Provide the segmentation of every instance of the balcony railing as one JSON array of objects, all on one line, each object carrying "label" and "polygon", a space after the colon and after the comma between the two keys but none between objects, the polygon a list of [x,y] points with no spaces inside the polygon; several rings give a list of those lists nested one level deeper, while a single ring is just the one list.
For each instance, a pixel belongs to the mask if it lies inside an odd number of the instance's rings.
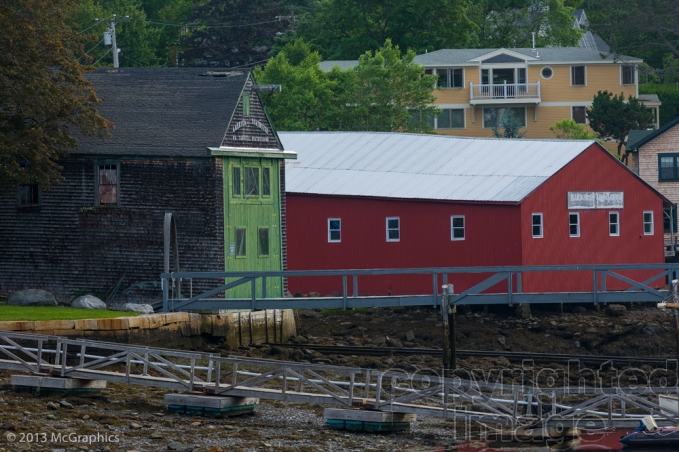
[{"label": "balcony railing", "polygon": [[513,83],[493,84],[474,84],[470,81],[470,99],[475,100],[513,99],[540,99],[540,82],[538,81],[535,83]]}]

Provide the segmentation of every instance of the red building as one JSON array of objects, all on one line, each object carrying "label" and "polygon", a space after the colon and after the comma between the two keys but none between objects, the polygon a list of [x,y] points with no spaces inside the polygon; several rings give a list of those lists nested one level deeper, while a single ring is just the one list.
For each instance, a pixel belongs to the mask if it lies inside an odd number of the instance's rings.
[{"label": "red building", "polygon": [[[669,202],[596,142],[567,140],[505,140],[389,133],[280,132],[283,146],[298,153],[298,160],[286,164],[288,270],[493,266],[664,263],[663,206]],[[431,292],[431,276],[398,276],[361,277],[358,285],[360,295],[411,294]],[[591,272],[523,275],[523,292],[562,291],[591,291]],[[341,278],[290,278],[289,291],[316,291],[324,295],[342,291]],[[483,279],[488,275],[449,275],[457,294]],[[624,289],[625,283],[610,281],[607,289]],[[643,279],[654,271],[627,276]]]}]

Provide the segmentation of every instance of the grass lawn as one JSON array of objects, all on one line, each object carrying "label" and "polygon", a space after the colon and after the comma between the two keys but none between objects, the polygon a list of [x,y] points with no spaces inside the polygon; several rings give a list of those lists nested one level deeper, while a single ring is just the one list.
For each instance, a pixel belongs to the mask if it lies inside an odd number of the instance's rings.
[{"label": "grass lawn", "polygon": [[108,318],[136,316],[140,313],[133,312],[98,310],[82,309],[63,307],[34,307],[12,306],[4,304],[0,304],[0,321],[31,321],[54,320],[70,320],[85,319]]}]

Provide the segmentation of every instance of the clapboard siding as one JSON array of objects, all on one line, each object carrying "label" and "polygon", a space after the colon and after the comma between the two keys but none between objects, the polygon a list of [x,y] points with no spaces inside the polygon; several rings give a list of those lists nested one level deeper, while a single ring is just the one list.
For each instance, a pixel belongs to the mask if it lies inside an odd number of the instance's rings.
[{"label": "clapboard siding", "polygon": [[[24,288],[41,288],[49,290],[63,298],[80,291],[105,292],[124,276],[121,290],[141,281],[158,281],[163,268],[163,225],[165,212],[172,212],[177,220],[180,268],[188,270],[219,270],[224,269],[222,185],[221,159],[136,159],[128,157],[120,160],[120,205],[115,207],[94,207],[94,160],[87,158],[70,158],[63,162],[65,182],[51,191],[42,193],[41,206],[37,208],[17,209],[16,194],[11,188],[0,195],[0,261],[0,294]],[[144,297],[160,295],[157,291],[143,291]]]}]

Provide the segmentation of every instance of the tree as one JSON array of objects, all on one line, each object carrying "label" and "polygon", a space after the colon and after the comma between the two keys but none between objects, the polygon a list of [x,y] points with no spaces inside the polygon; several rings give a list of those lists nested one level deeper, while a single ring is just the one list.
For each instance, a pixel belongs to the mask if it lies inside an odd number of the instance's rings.
[{"label": "tree", "polygon": [[62,181],[58,160],[79,143],[74,132],[103,137],[107,135],[108,122],[97,113],[96,106],[99,101],[84,74],[87,68],[78,63],[75,55],[82,54],[83,37],[74,31],[71,19],[76,9],[75,0],[5,0],[0,3],[0,48],[5,49],[0,54],[0,182],[38,183],[47,188]]},{"label": "tree", "polygon": [[255,79],[262,84],[279,84],[283,86],[281,92],[269,93],[263,93],[263,99],[274,124],[278,130],[312,130],[327,129],[333,116],[337,114],[337,105],[333,101],[336,96],[337,85],[321,69],[319,65],[321,58],[317,52],[311,52],[308,46],[302,39],[286,46],[274,58],[270,59],[264,69],[256,68],[254,72]]},{"label": "tree", "polygon": [[414,63],[414,54],[411,50],[402,56],[399,48],[388,40],[383,47],[374,52],[367,52],[360,57],[358,67],[342,70],[337,66],[327,74],[320,69],[321,54],[312,51],[306,42],[301,39],[284,47],[282,51],[268,62],[264,69],[256,69],[254,73],[258,83],[282,84],[282,92],[266,93],[263,98],[275,126],[280,130],[338,130],[405,131],[419,132],[430,131],[429,120],[413,121],[413,116],[424,118],[432,117],[440,112],[434,105],[435,76],[425,75],[423,67]]},{"label": "tree", "polygon": [[398,46],[393,46],[391,40],[387,39],[384,45],[373,53],[369,51],[360,56],[357,68],[348,70],[355,76],[345,78],[340,104],[345,106],[342,117],[346,126],[352,130],[377,131],[411,131],[418,132],[427,131],[431,128],[426,124],[412,120],[413,112],[425,117],[433,116],[441,112],[433,105],[435,101],[433,91],[436,81],[436,76],[424,74],[424,68],[414,62],[415,54],[411,49],[402,55]]},{"label": "tree", "polygon": [[396,46],[405,50],[410,49],[417,53],[445,48],[464,48],[470,44],[470,33],[474,26],[465,15],[471,0],[313,0],[314,8],[300,17],[297,34],[311,44],[312,48],[319,50],[325,59],[356,59],[365,52],[380,47],[388,38]]},{"label": "tree", "polygon": [[525,134],[525,132],[520,132],[520,130],[523,126],[519,120],[515,116],[514,112],[510,109],[504,109],[497,121],[497,123],[492,128],[493,134],[495,138],[522,138]]},{"label": "tree", "polygon": [[573,27],[573,16],[574,8],[565,5],[563,0],[481,0],[474,3],[469,10],[469,17],[477,26],[474,36],[477,47],[485,48],[506,47],[532,47],[532,33],[535,33],[536,46],[540,47],[553,46],[576,46],[583,32]]},{"label": "tree", "polygon": [[599,91],[594,97],[592,105],[587,111],[587,117],[591,128],[602,138],[614,139],[618,144],[617,149],[618,158],[621,158],[621,150],[625,142],[630,130],[642,130],[653,126],[654,122],[653,113],[643,103],[631,95],[625,101],[624,94],[614,95],[606,91]]},{"label": "tree", "polygon": [[563,119],[563,120],[556,122],[554,126],[550,126],[549,129],[555,134],[557,139],[589,140],[596,140],[600,137],[586,129],[584,124],[578,124],[574,119]]}]

